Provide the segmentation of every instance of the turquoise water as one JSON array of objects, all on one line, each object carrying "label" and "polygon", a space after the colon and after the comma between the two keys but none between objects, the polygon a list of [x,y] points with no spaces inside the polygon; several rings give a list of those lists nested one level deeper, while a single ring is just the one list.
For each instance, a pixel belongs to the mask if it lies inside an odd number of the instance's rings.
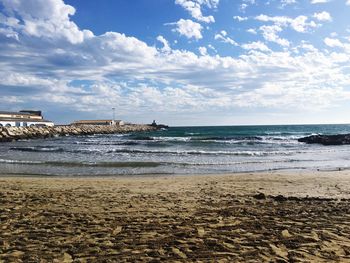
[{"label": "turquoise water", "polygon": [[0,174],[24,174],[93,176],[102,175],[126,175],[226,173],[283,170],[313,170],[346,169],[350,167],[350,146],[333,146],[309,145],[297,142],[298,138],[314,134],[329,134],[350,133],[350,125],[283,125],[275,126],[174,127],[164,130],[148,133],[135,133],[116,135],[73,136],[2,143],[0,150]]}]

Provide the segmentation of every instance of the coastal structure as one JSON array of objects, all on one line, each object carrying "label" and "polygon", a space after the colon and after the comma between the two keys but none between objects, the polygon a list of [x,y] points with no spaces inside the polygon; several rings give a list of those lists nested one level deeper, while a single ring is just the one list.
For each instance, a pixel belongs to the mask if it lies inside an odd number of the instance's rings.
[{"label": "coastal structure", "polygon": [[18,112],[0,111],[0,127],[22,127],[43,126],[54,126],[54,123],[51,121],[43,119],[42,112],[40,111],[26,110],[22,110]]},{"label": "coastal structure", "polygon": [[153,120],[152,124],[149,125],[158,129],[167,129],[170,127],[168,125],[162,124],[157,124],[155,120]]},{"label": "coastal structure", "polygon": [[72,125],[80,126],[81,125],[102,125],[113,126],[111,125],[123,126],[125,123],[121,120],[78,120],[80,121],[76,121],[71,124]]},{"label": "coastal structure", "polygon": [[63,136],[78,136],[100,134],[114,134],[118,133],[141,132],[149,132],[157,129],[148,125],[133,124],[131,125],[83,125],[79,126],[69,125],[64,125],[51,127],[47,126],[43,127],[40,127],[36,125],[31,127],[0,127],[0,142],[7,142],[22,139],[48,138],[52,137]]}]

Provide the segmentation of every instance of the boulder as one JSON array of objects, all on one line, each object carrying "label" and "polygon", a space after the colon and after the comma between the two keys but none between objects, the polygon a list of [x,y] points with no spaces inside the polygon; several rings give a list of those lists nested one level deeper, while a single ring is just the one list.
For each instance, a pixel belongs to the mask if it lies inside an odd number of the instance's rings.
[{"label": "boulder", "polygon": [[299,142],[303,142],[309,144],[313,144],[332,145],[341,145],[350,144],[350,134],[340,134],[336,135],[313,135],[301,138],[298,139]]}]

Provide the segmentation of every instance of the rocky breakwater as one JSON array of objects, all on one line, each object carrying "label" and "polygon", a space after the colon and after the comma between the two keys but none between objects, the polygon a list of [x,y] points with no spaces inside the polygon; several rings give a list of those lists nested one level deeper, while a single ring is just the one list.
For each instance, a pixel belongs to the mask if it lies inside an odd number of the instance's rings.
[{"label": "rocky breakwater", "polygon": [[309,144],[313,144],[332,145],[341,145],[350,144],[350,134],[340,134],[336,135],[313,135],[305,137],[298,139],[299,142],[303,142]]},{"label": "rocky breakwater", "polygon": [[141,132],[153,131],[157,129],[148,125],[139,125],[133,124],[135,125],[114,126],[92,125],[73,126],[73,125],[62,126],[46,127],[0,127],[0,142],[5,142],[17,140],[22,139],[28,139],[45,138],[62,136],[77,135],[109,134],[120,133]]}]

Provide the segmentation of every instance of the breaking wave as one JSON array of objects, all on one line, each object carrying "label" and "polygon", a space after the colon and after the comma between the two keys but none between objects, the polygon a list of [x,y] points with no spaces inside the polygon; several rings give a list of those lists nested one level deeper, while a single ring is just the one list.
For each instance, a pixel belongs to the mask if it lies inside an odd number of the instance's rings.
[{"label": "breaking wave", "polygon": [[14,151],[31,152],[64,152],[64,149],[60,147],[52,146],[31,146],[29,147],[11,147],[10,150]]}]

